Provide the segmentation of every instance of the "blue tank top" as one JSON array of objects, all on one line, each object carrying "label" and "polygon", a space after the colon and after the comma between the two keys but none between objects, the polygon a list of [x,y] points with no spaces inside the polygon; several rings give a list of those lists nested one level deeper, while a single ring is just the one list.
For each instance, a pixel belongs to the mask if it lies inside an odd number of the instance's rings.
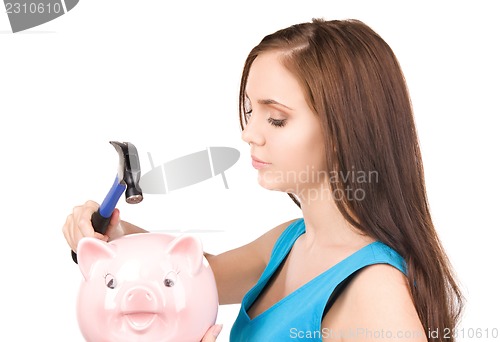
[{"label": "blue tank top", "polygon": [[333,266],[279,301],[262,313],[252,319],[248,316],[247,311],[258,297],[290,251],[298,237],[305,233],[304,219],[299,219],[288,226],[276,242],[271,254],[270,261],[255,286],[244,296],[239,313],[230,333],[230,342],[249,341],[259,342],[266,341],[286,341],[293,340],[322,341],[322,335],[334,333],[329,331],[322,331],[321,324],[325,307],[332,293],[341,282],[355,272],[366,266],[377,264],[390,264],[405,273],[405,261],[398,253],[388,246],[378,241],[372,243],[362,248]]}]

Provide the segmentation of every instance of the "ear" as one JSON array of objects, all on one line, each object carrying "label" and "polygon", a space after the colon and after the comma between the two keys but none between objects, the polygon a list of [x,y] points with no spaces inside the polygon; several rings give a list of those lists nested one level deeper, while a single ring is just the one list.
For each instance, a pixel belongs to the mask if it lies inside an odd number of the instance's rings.
[{"label": "ear", "polygon": [[191,275],[196,275],[201,269],[203,261],[203,251],[201,241],[193,236],[186,235],[175,238],[168,246],[166,252],[172,263],[179,267],[180,271],[186,270]]},{"label": "ear", "polygon": [[91,277],[92,271],[93,266],[99,261],[105,259],[109,259],[114,258],[116,254],[113,248],[107,243],[101,240],[95,238],[85,237],[80,240],[78,244],[77,249],[78,264],[83,275],[86,281]]}]

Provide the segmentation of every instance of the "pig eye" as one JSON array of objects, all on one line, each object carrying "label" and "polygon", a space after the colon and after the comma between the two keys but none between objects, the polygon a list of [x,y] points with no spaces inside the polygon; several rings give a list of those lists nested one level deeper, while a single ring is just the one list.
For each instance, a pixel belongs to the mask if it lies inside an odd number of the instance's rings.
[{"label": "pig eye", "polygon": [[115,277],[111,274],[107,273],[105,277],[105,283],[108,288],[113,289],[116,287],[116,281]]},{"label": "pig eye", "polygon": [[168,272],[163,282],[166,287],[172,287],[174,286],[177,279],[177,272],[173,271],[169,271],[171,272]]}]

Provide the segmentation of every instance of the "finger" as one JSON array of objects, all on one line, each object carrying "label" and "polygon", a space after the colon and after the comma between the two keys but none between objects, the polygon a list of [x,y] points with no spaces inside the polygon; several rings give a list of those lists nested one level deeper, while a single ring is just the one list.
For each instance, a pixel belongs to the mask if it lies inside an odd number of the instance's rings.
[{"label": "finger", "polygon": [[108,227],[108,230],[112,230],[116,228],[120,221],[120,212],[118,208],[117,209],[116,207],[112,213]]},{"label": "finger", "polygon": [[119,209],[115,208],[113,212],[111,217],[110,222],[106,231],[106,234],[109,238],[109,240],[113,240],[120,237],[124,235],[124,233],[120,224],[121,220],[120,217],[120,213]]},{"label": "finger", "polygon": [[87,237],[93,237],[95,232],[93,228],[90,220],[86,218],[83,217],[79,220],[78,225],[78,230],[82,236]]},{"label": "finger", "polygon": [[73,232],[72,244],[71,246],[72,250],[76,252],[78,245],[79,241],[83,238],[83,236],[79,230],[77,230]]},{"label": "finger", "polygon": [[80,216],[78,220],[78,228],[82,235],[88,237],[93,237],[94,235],[94,228],[92,227],[91,218],[94,212],[98,210],[99,206],[93,205],[97,203],[91,201],[87,201],[80,214]]},{"label": "finger", "polygon": [[[68,244],[73,251],[76,251],[77,245],[79,241],[82,237],[82,235],[80,231],[76,225],[74,221],[75,219],[75,214],[71,214],[67,217],[64,227],[63,225],[63,230],[64,236]],[[73,212],[78,214],[79,210],[78,208],[74,208]]]},{"label": "finger", "polygon": [[67,240],[69,245],[72,250],[76,252],[77,247],[78,243],[83,236],[82,235],[78,228],[75,228],[73,224],[72,225],[71,229],[67,232],[68,236]]},{"label": "finger", "polygon": [[97,202],[90,200],[89,200],[85,202],[84,206],[87,207],[91,208],[93,213],[99,209],[99,204]]},{"label": "finger", "polygon": [[203,338],[201,342],[215,342],[217,337],[220,333],[222,329],[222,325],[220,324],[215,324],[217,325],[213,325],[206,333]]},{"label": "finger", "polygon": [[104,235],[98,232],[94,232],[94,238],[96,238],[106,242],[108,242],[109,238],[107,235]]},{"label": "finger", "polygon": [[71,229],[73,222],[73,215],[68,215],[62,229],[63,234],[66,241],[68,245],[72,248],[73,248],[73,235]]}]

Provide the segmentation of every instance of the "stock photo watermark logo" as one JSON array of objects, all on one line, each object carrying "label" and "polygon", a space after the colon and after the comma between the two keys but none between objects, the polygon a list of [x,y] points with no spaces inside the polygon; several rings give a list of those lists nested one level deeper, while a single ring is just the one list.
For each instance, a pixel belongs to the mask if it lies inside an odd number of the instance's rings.
[{"label": "stock photo watermark logo", "polygon": [[[157,194],[161,195],[199,183],[220,175],[225,188],[229,189],[228,183],[225,175],[225,171],[232,167],[239,159],[240,153],[237,149],[229,147],[208,147],[204,150],[192,153],[166,162],[161,165],[155,166],[151,153],[148,154],[151,170],[141,175],[139,183],[143,194]],[[161,229],[154,232],[175,233],[220,233],[225,231],[218,229],[191,229],[187,230],[169,229]]]},{"label": "stock photo watermark logo", "polygon": [[140,177],[140,186],[143,192],[147,194],[163,194],[198,183],[219,175],[221,176],[226,189],[229,188],[224,172],[234,165],[238,161],[241,153],[236,149],[229,147],[209,147],[204,150],[190,154],[181,157],[167,162],[162,165],[155,166],[151,155],[152,154],[148,153],[149,159],[151,166],[151,170]]},{"label": "stock photo watermark logo", "polygon": [[5,9],[9,19],[11,28],[13,33],[22,31],[44,24],[57,18],[65,14],[74,8],[78,4],[79,0],[34,0],[30,1],[16,0],[4,0]]},{"label": "stock photo watermark logo", "polygon": [[[259,182],[263,184],[283,184],[289,187],[284,190],[293,194],[303,200],[310,201],[325,199],[333,199],[336,201],[363,201],[367,195],[366,185],[379,183],[379,173],[375,170],[356,170],[353,166],[351,169],[336,171],[317,170],[314,166],[307,165],[302,171],[293,171],[273,170],[259,174]],[[310,187],[309,185],[320,183],[329,184],[329,186],[319,186]],[[334,184],[341,184],[343,185],[332,190],[330,186]]]}]

